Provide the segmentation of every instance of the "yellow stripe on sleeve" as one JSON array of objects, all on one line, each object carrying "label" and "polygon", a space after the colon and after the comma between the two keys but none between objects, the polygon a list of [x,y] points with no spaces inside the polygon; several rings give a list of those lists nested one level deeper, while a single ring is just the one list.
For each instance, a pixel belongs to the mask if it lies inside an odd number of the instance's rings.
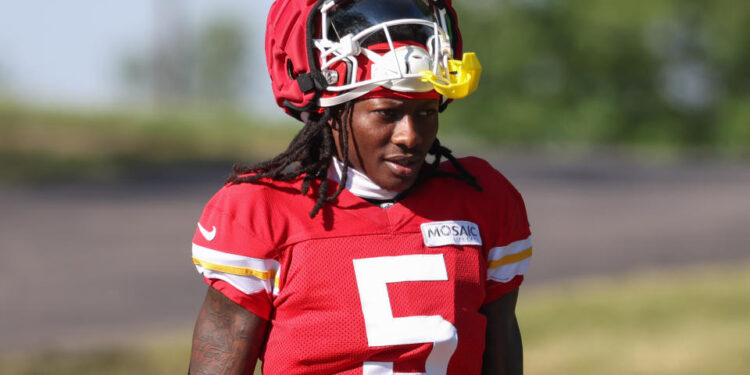
[{"label": "yellow stripe on sleeve", "polygon": [[532,247],[522,251],[514,254],[508,255],[500,259],[489,262],[489,268],[493,269],[501,266],[519,262],[528,258],[532,256]]},{"label": "yellow stripe on sleeve", "polygon": [[206,269],[241,276],[253,276],[259,279],[266,280],[270,280],[275,278],[275,270],[263,271],[250,268],[221,265],[201,260],[194,257],[192,257],[194,264],[198,265]]}]

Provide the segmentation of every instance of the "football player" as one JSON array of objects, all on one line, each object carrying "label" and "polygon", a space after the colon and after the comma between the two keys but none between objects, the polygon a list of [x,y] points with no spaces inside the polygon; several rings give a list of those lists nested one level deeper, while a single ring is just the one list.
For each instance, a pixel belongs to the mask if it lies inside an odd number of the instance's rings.
[{"label": "football player", "polygon": [[192,254],[195,266],[210,286],[195,326],[190,365],[192,374],[250,374],[260,358],[264,374],[515,374],[522,373],[522,346],[515,308],[519,288],[532,253],[529,225],[521,196],[502,175],[481,158],[456,158],[437,139],[438,115],[452,100],[466,97],[477,88],[481,69],[475,54],[463,52],[456,15],[450,0],[275,0],[267,20],[266,58],[276,100],[281,108],[305,124],[284,152],[262,164],[236,167],[226,185],[206,204],[193,240]]}]

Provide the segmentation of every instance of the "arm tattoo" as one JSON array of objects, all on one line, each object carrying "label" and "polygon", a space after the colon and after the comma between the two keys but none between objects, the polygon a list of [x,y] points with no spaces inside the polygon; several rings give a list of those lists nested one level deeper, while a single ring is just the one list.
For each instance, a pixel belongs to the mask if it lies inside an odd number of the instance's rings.
[{"label": "arm tattoo", "polygon": [[189,374],[199,375],[238,374],[252,374],[261,347],[264,339],[267,322],[263,319],[241,307],[213,288],[210,287],[196,323],[193,338]]}]

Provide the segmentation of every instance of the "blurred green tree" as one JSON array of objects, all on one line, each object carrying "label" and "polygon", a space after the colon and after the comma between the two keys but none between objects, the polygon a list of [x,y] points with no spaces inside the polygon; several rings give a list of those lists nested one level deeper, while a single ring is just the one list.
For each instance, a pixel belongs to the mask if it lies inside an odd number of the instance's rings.
[{"label": "blurred green tree", "polygon": [[242,26],[239,19],[231,17],[215,18],[201,30],[196,44],[197,66],[198,94],[201,100],[223,105],[230,105],[234,104],[243,87],[248,84],[244,76],[244,65],[246,61],[246,43]]},{"label": "blurred green tree", "polygon": [[470,129],[489,139],[519,142],[545,141],[552,142],[565,141],[590,143],[649,143],[699,147],[733,139],[736,132],[747,134],[746,130],[730,130],[750,126],[746,111],[737,110],[738,103],[748,103],[750,84],[750,2],[739,0],[634,0],[626,2],[614,2],[606,0],[478,0],[458,3],[466,51],[477,51],[484,68],[480,89],[470,100],[455,103],[445,116],[448,127]]},{"label": "blurred green tree", "polygon": [[170,22],[174,27],[161,26],[162,31],[156,33],[152,49],[128,51],[122,54],[119,64],[120,77],[125,89],[130,96],[137,98],[148,97],[153,99],[156,106],[180,104],[193,104],[231,109],[246,84],[244,73],[246,61],[247,41],[242,22],[234,16],[218,16],[210,19],[194,31],[181,17],[170,17],[179,20]]}]

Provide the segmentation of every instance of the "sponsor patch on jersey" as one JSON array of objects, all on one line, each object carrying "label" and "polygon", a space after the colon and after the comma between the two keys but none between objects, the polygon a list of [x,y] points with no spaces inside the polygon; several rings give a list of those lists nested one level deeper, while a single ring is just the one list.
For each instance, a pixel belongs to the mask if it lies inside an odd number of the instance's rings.
[{"label": "sponsor patch on jersey", "polygon": [[482,245],[482,241],[478,225],[472,222],[466,221],[441,221],[439,222],[432,222],[420,224],[421,230],[425,246],[432,247],[436,247],[450,245]]}]

